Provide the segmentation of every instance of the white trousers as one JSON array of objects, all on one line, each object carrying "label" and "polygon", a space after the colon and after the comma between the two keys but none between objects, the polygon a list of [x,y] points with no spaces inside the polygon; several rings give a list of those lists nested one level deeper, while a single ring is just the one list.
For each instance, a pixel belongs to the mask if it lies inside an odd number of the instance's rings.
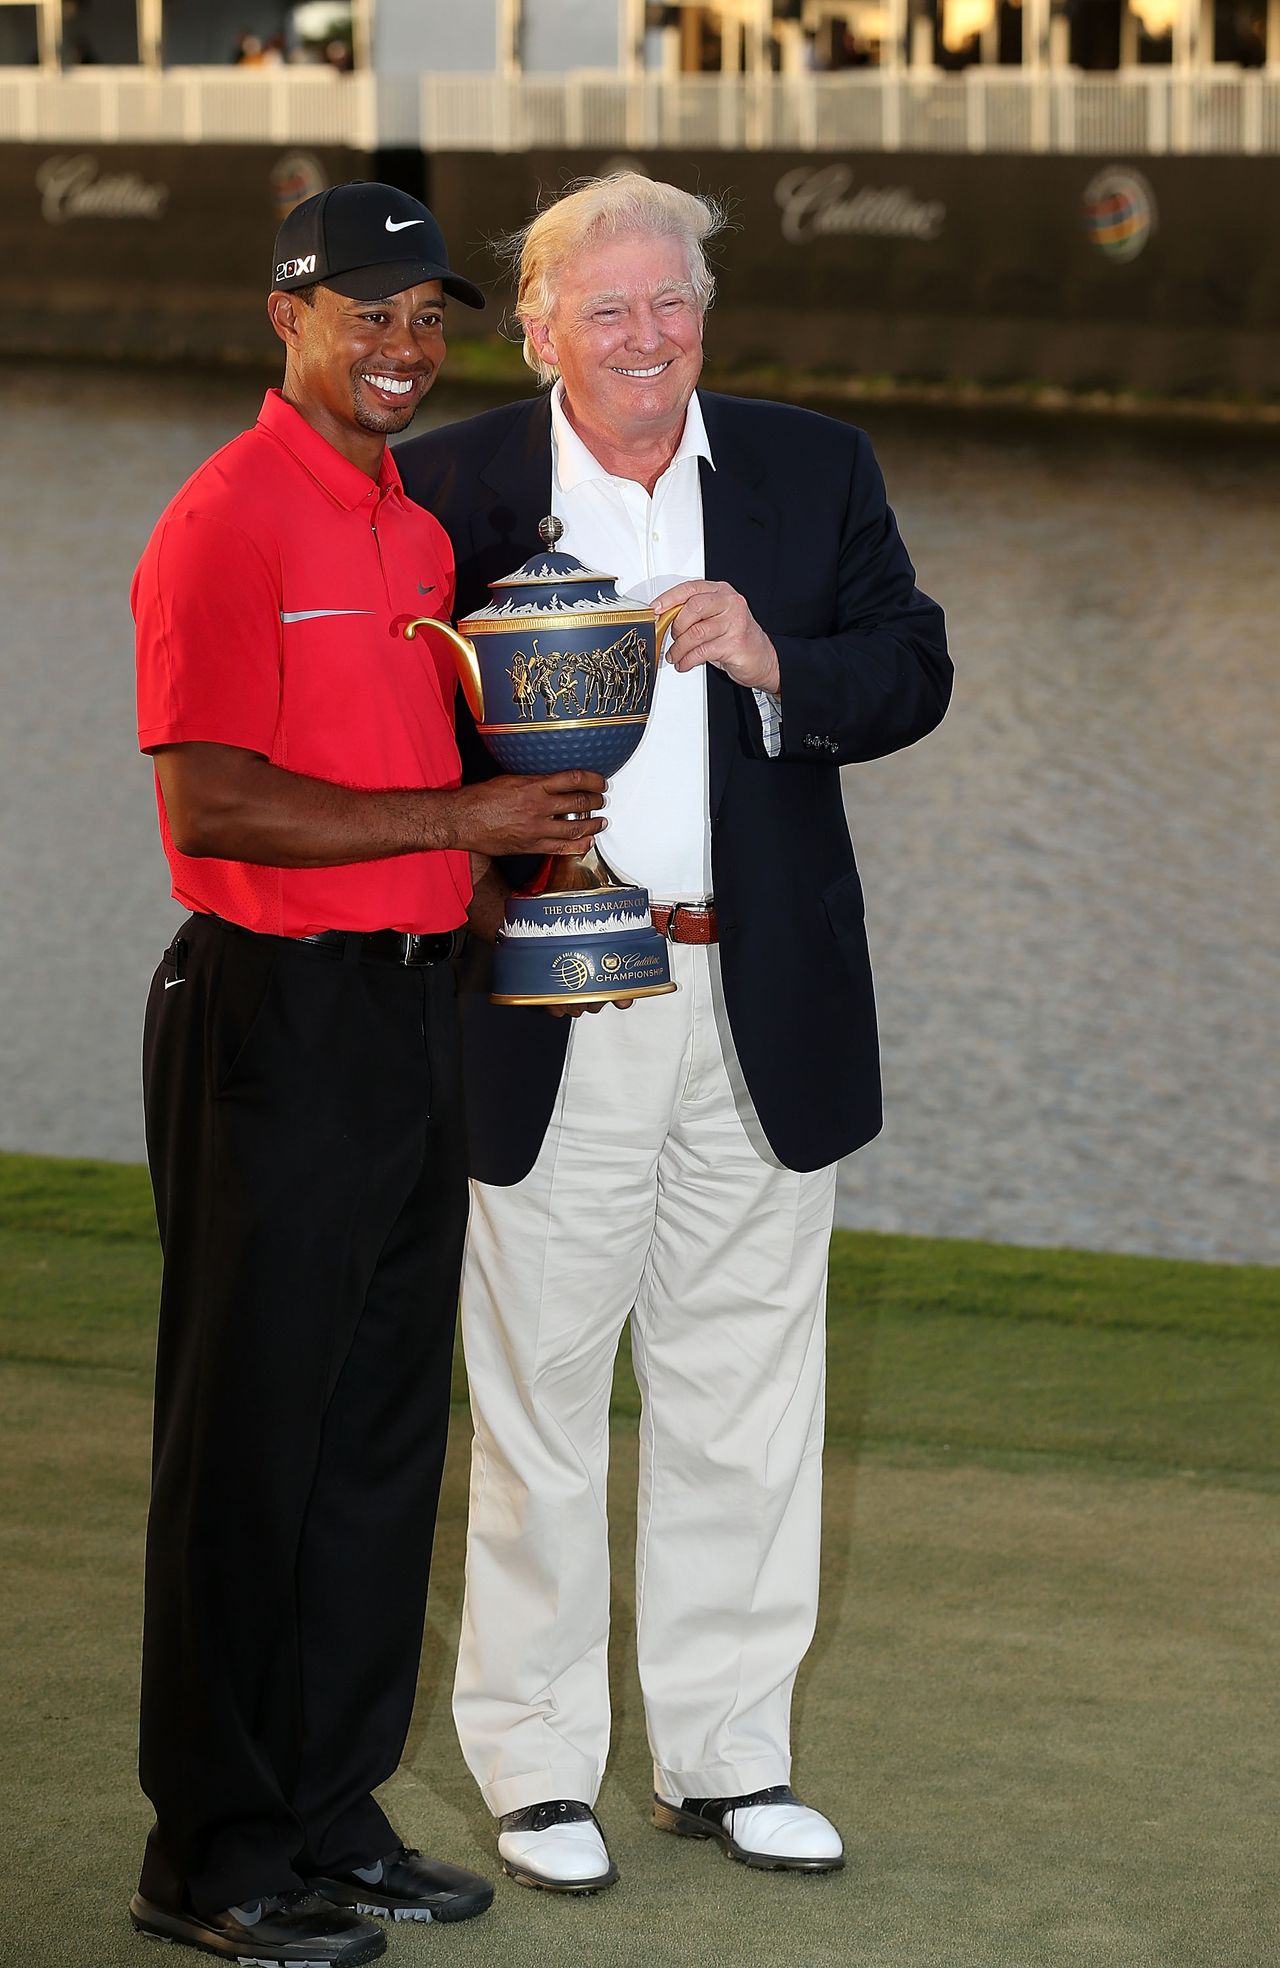
[{"label": "white trousers", "polygon": [[611,1728],[606,1662],[610,1601],[606,1490],[611,1372],[627,1315],[642,1399],[636,1576],[637,1653],[657,1791],[668,1797],[740,1795],[790,1778],[789,1718],[794,1675],[814,1633],[818,1586],[826,1278],[836,1170],[799,1174],[780,1167],[763,1142],[728,1035],[715,950],[672,946],[677,993],[575,1020],[558,1101],[534,1170],[513,1188],[475,1184],[463,1279],[462,1324],[475,1427],[464,1609],[453,1709],[465,1758],[495,1815],[559,1797],[596,1802]]}]

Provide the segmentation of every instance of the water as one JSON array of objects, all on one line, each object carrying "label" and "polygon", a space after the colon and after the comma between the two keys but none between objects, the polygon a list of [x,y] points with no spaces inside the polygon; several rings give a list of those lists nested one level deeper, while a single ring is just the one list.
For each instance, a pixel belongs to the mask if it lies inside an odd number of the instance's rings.
[{"label": "water", "polygon": [[[1274,1102],[1267,1093],[1280,1047],[1276,925],[1280,444],[1259,434],[1020,422],[877,411],[866,416],[924,586],[946,605],[958,671],[957,701],[941,731],[913,752],[846,774],[848,806],[865,882],[884,1038],[888,1130],[842,1171],[840,1221],[868,1227],[1235,1260],[1280,1260],[1274,1193]],[[6,605],[0,655],[0,884],[0,1146],[139,1159],[138,1039],[148,976],[177,919],[156,837],[150,766],[135,753],[128,578],[155,516],[190,469],[254,416],[260,388],[244,379],[23,368],[0,371],[0,556]],[[445,383],[435,415],[475,408]]]}]

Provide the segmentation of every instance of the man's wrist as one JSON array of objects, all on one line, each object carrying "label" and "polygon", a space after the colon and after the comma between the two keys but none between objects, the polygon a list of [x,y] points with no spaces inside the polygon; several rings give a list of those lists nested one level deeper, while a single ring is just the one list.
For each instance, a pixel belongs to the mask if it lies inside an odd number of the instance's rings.
[{"label": "man's wrist", "polygon": [[458,792],[424,788],[415,797],[415,809],[418,825],[415,831],[415,846],[418,851],[436,851],[457,849],[462,845]]}]

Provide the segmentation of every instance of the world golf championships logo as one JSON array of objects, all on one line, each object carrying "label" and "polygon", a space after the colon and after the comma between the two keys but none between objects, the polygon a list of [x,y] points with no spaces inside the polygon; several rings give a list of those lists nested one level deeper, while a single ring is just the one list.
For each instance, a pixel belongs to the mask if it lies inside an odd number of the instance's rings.
[{"label": "world golf championships logo", "polygon": [[583,991],[595,976],[594,965],[590,957],[579,951],[566,951],[555,958],[550,967],[552,974],[566,991]]},{"label": "world golf championships logo", "polygon": [[1156,206],[1151,187],[1142,175],[1133,170],[1108,167],[1092,177],[1084,192],[1084,223],[1089,239],[1106,258],[1119,263],[1131,261],[1141,253],[1156,228]]},{"label": "world golf championships logo", "polygon": [[278,223],[282,222],[296,205],[327,188],[327,179],[321,162],[312,153],[300,150],[286,153],[275,162],[270,175],[270,186]]}]

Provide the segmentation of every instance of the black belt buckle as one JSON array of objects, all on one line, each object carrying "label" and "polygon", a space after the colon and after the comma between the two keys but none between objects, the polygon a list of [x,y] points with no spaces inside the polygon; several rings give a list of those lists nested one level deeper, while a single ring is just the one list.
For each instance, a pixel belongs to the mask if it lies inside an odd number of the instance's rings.
[{"label": "black belt buckle", "polygon": [[403,967],[423,967],[445,961],[455,953],[456,937],[454,932],[434,932],[424,933],[404,932],[399,935],[401,946],[399,960]]}]

